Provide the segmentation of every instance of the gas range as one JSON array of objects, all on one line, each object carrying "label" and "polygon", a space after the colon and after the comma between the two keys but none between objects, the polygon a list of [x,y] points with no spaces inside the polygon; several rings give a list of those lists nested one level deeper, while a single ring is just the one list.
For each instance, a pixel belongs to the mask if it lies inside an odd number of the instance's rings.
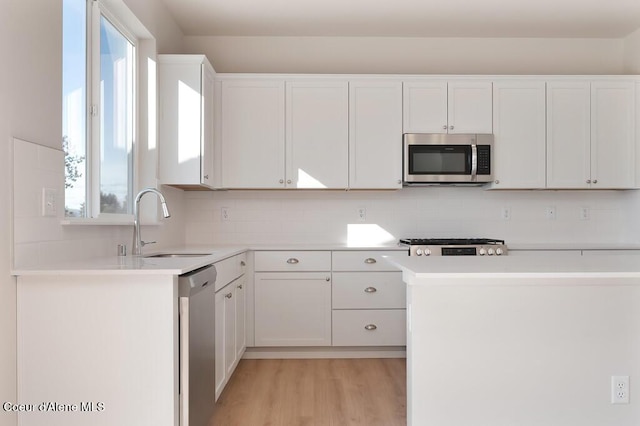
[{"label": "gas range", "polygon": [[481,238],[464,239],[456,238],[439,238],[435,239],[401,239],[398,245],[409,247],[409,256],[495,256],[503,256],[508,254],[508,250],[504,240],[489,239]]}]

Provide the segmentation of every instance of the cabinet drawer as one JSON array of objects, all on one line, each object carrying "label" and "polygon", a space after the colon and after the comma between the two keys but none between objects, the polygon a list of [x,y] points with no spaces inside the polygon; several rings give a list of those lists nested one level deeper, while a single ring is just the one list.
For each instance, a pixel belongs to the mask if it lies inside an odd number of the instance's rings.
[{"label": "cabinet drawer", "polygon": [[333,251],[332,255],[333,271],[395,271],[399,270],[382,258],[382,256],[389,255],[401,256],[408,253],[405,251]]},{"label": "cabinet drawer", "polygon": [[331,251],[257,251],[255,254],[255,271],[331,271]]},{"label": "cabinet drawer", "polygon": [[336,310],[332,311],[333,346],[401,346],[406,345],[406,309],[394,309],[392,310]]},{"label": "cabinet drawer", "polygon": [[215,289],[216,293],[218,291],[232,281],[244,274],[246,267],[246,254],[244,253],[223,260],[215,263],[217,274]]},{"label": "cabinet drawer", "polygon": [[332,303],[333,309],[379,309],[406,308],[406,285],[402,280],[402,272],[333,272]]}]

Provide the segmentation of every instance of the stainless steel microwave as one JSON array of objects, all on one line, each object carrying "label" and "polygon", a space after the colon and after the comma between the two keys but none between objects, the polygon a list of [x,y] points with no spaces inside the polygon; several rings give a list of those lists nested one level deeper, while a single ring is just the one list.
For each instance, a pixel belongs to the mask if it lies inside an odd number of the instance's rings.
[{"label": "stainless steel microwave", "polygon": [[403,138],[404,154],[403,152],[404,185],[464,184],[481,184],[492,181],[492,158],[493,134],[404,134]]}]

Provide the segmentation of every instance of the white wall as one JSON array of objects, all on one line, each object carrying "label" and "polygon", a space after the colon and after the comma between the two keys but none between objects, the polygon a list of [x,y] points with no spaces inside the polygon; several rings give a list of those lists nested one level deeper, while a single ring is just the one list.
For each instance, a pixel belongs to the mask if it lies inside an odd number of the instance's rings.
[{"label": "white wall", "polygon": [[627,36],[624,40],[625,68],[625,72],[628,74],[640,74],[640,28],[633,33]]},{"label": "white wall", "polygon": [[570,39],[442,38],[362,37],[206,37],[188,36],[184,38],[184,49],[189,53],[204,53],[210,58],[217,72],[339,73],[492,74],[622,74],[624,70],[623,50],[624,44],[622,39]]},{"label": "white wall", "polygon": [[[424,188],[407,188],[396,191],[234,191],[207,193],[186,193],[187,213],[186,238],[188,242],[205,244],[334,243],[347,243],[359,245],[381,242],[393,242],[402,237],[480,237],[505,239],[508,244],[525,243],[619,243],[640,242],[640,236],[629,231],[637,220],[638,191],[487,191],[480,188],[452,188],[428,187]],[[545,219],[545,209],[549,206],[556,206],[557,216],[555,220]],[[590,220],[580,220],[579,214],[581,206],[590,208]],[[511,220],[501,219],[502,206],[511,208]],[[366,222],[358,222],[357,211],[361,207],[366,208]],[[221,207],[229,208],[229,220],[221,221]]]},{"label": "white wall", "polygon": [[[127,244],[130,249],[132,244],[132,226],[62,226],[58,223],[63,217],[61,208],[58,219],[41,217],[38,199],[43,186],[62,188],[62,183],[43,171],[59,169],[61,173],[65,164],[54,154],[38,155],[38,160],[22,157],[16,159],[16,184],[14,262],[16,269],[54,262],[100,256],[115,255],[117,244]],[[140,121],[138,142],[140,149],[139,163],[141,173],[138,179],[139,186],[157,186],[157,139],[155,57],[160,42],[164,41],[163,48],[168,50],[179,49],[182,43],[182,34],[162,3],[152,2],[143,7],[143,2],[130,1],[143,16],[133,16],[125,4],[118,0],[105,0],[109,8],[124,17],[126,24],[132,26],[137,33],[143,35],[139,48],[142,59],[139,67],[142,84],[140,88]],[[16,75],[14,80],[19,88],[16,95],[19,106],[15,111],[16,119],[23,119],[34,115],[32,105],[37,98],[43,109],[35,109],[35,114],[42,114],[37,121],[46,123],[49,128],[45,135],[13,133],[20,139],[57,150],[61,149],[61,56],[61,38],[49,37],[49,46],[42,47],[43,53],[35,51],[43,45],[34,40],[18,50],[22,57],[18,63],[39,62],[30,67],[36,75],[34,79],[23,79],[22,75]],[[173,214],[172,220],[161,221],[162,226],[143,227],[143,236],[147,241],[158,240],[157,248],[184,243],[183,224],[180,220],[181,215],[182,193],[168,188],[164,190]],[[141,216],[154,217],[159,205],[150,195],[141,202]],[[49,152],[35,145],[22,151],[41,154]],[[56,2],[58,9],[53,8],[48,15],[61,15],[61,2]],[[46,23],[61,32],[61,20]],[[64,205],[63,189],[59,189],[59,206]],[[155,37],[150,28],[159,35],[159,40],[149,37]],[[145,83],[150,75],[151,87]],[[40,126],[32,126],[28,129],[38,130]]]}]

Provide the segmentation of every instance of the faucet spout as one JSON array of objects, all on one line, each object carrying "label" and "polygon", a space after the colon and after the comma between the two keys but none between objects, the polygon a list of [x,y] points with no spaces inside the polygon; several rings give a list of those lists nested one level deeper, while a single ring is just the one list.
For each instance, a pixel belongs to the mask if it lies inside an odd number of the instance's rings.
[{"label": "faucet spout", "polygon": [[170,213],[166,201],[162,193],[154,188],[145,188],[138,193],[135,199],[134,206],[134,228],[133,247],[132,252],[134,256],[138,256],[142,255],[142,247],[152,242],[144,242],[141,237],[139,213],[139,204],[142,196],[148,193],[153,193],[157,195],[160,201],[164,218],[170,218]]}]

